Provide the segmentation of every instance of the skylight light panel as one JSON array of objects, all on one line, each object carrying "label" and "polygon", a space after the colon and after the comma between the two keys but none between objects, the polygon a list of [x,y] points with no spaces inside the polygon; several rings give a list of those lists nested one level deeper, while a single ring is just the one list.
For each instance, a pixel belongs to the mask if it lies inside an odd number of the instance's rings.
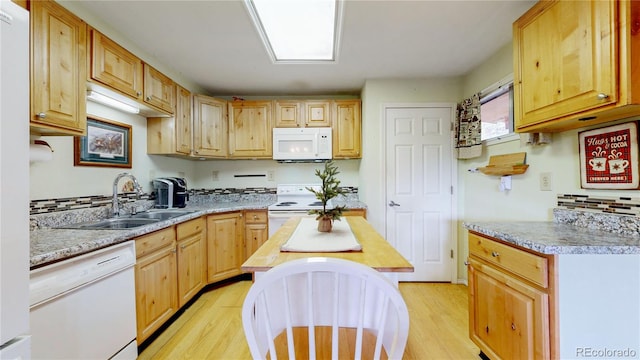
[{"label": "skylight light panel", "polygon": [[248,8],[270,54],[275,61],[335,61],[338,15],[336,0],[245,0]]}]

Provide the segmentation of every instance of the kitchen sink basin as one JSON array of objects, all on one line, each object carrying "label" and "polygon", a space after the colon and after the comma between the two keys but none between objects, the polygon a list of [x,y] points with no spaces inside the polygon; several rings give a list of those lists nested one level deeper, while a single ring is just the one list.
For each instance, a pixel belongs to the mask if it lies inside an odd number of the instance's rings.
[{"label": "kitchen sink basin", "polygon": [[99,221],[79,223],[60,226],[56,228],[69,229],[92,230],[106,230],[129,229],[135,228],[184,215],[195,212],[188,210],[161,209],[157,210],[153,209],[151,210],[124,217],[111,218]]},{"label": "kitchen sink basin", "polygon": [[186,210],[162,209],[160,210],[151,210],[133,215],[131,215],[131,219],[155,219],[160,221],[167,220],[173,218],[195,212],[194,211]]},{"label": "kitchen sink basin", "polygon": [[95,222],[89,222],[73,224],[57,227],[60,228],[72,229],[91,230],[104,230],[129,229],[138,227],[161,221],[159,219],[139,218],[133,218],[130,217],[126,218],[112,218]]}]

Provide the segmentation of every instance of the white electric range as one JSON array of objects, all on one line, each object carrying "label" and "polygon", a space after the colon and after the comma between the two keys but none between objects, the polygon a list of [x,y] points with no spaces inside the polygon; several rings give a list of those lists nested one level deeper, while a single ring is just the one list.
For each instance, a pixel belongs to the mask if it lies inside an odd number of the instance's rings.
[{"label": "white electric range", "polygon": [[[309,210],[322,208],[322,204],[308,188],[316,190],[321,189],[321,184],[279,184],[276,189],[277,199],[276,203],[268,207],[268,216],[269,236],[271,236],[290,218],[296,216],[316,216],[307,214]],[[333,208],[332,200],[328,200],[327,209]]]}]

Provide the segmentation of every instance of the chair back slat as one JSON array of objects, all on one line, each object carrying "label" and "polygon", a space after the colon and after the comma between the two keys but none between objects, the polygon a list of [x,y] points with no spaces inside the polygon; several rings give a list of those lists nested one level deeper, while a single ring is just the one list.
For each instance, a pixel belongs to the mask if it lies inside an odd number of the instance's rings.
[{"label": "chair back slat", "polygon": [[[289,359],[295,360],[295,348],[294,343],[293,330],[290,301],[291,294],[290,293],[287,278],[282,278],[282,285],[284,289],[284,295],[285,293],[284,302],[284,308],[281,310],[284,312],[285,316],[286,332],[288,347],[287,346],[288,351]],[[274,353],[273,357],[276,357],[274,350]]]},{"label": "chair back slat", "polygon": [[[381,274],[367,266],[342,259],[328,258],[306,258],[281,264],[258,276],[245,298],[242,311],[243,326],[252,357],[256,359],[277,358],[276,352],[282,350],[282,356],[287,353],[290,360],[297,356],[314,359],[321,354],[325,358],[331,350],[331,359],[337,359],[348,353],[359,360],[365,353],[378,359],[385,353],[389,359],[402,359],[408,335],[409,320],[406,305],[397,287]],[[350,334],[349,344],[340,342],[340,335],[355,333],[355,345]],[[301,334],[299,328],[307,328],[307,336],[301,338],[295,334]],[[306,337],[308,344],[304,347],[296,347],[296,341],[304,342]],[[287,352],[280,345],[280,340],[286,339]],[[343,328],[353,329],[343,333]],[[330,341],[332,346],[324,343]]]},{"label": "chair back slat", "polygon": [[332,337],[331,335],[332,343],[332,359],[334,360],[338,359],[339,349],[338,351],[339,339],[339,307],[341,303],[339,294],[340,294],[340,273],[333,273],[334,281],[333,294],[332,323]]},{"label": "chair back slat", "polygon": [[313,273],[309,272],[307,275],[307,292],[308,314],[308,342],[309,360],[315,360],[316,349],[315,344],[315,328],[316,324],[314,316],[314,305],[315,299],[313,290],[314,280]]}]

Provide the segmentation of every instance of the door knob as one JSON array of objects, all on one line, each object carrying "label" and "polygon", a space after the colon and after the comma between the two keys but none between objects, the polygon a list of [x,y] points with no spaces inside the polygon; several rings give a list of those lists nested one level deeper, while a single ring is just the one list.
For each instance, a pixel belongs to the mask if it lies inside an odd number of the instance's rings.
[{"label": "door knob", "polygon": [[400,204],[396,203],[392,200],[393,201],[390,201],[388,205],[391,207],[398,206],[400,206]]}]

